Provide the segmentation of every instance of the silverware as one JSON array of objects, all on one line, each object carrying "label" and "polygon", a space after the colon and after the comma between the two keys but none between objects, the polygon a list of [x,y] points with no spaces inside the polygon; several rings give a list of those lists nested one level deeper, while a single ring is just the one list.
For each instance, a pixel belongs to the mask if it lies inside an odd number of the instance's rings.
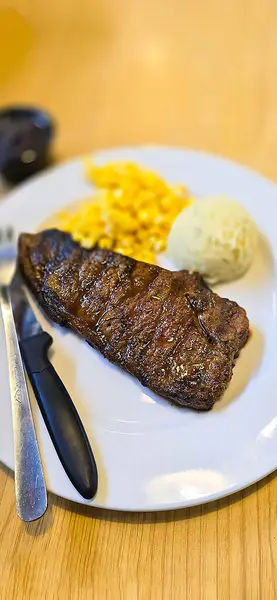
[{"label": "silverware", "polygon": [[0,229],[0,302],[3,319],[8,362],[13,421],[14,443],[14,452],[15,460],[14,464],[15,476],[16,509],[19,517],[24,521],[34,521],[43,515],[47,507],[47,495],[39,452],[26,382],[24,369],[21,357],[13,315],[10,297],[9,288],[15,268],[15,249],[12,228]]},{"label": "silverware", "polygon": [[47,428],[61,462],[70,480],[79,493],[86,499],[92,499],[97,492],[98,478],[96,465],[89,441],[76,409],[63,383],[48,358],[47,353],[53,341],[52,337],[46,332],[42,330],[41,326],[34,313],[29,302],[19,272],[14,279],[11,293],[15,320],[20,342],[20,348],[27,372]]}]

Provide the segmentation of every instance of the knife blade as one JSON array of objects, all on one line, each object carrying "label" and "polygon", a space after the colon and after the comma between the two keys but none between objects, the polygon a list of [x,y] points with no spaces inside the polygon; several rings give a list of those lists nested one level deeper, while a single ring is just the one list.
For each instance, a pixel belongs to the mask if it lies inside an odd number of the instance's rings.
[{"label": "knife blade", "polygon": [[20,275],[17,273],[14,279],[11,292],[14,316],[19,340],[20,348],[24,363],[39,406],[47,428],[59,458],[70,480],[79,493],[86,499],[92,499],[96,493],[98,484],[98,476],[96,464],[88,438],[78,413],[63,383],[48,358],[48,351],[53,342],[53,338],[42,328],[30,304]]}]

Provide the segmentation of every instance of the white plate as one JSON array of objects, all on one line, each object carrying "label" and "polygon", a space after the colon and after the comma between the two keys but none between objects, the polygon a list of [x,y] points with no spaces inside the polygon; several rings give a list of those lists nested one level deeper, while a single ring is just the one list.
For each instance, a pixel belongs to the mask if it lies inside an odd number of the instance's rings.
[{"label": "white plate", "polygon": [[[93,446],[99,471],[99,490],[92,504],[106,508],[143,511],[179,508],[213,500],[240,489],[263,477],[277,467],[277,391],[276,328],[277,186],[251,171],[225,160],[194,152],[174,149],[149,147],[106,151],[97,156],[104,161],[123,159],[135,161],[160,173],[170,182],[184,183],[197,195],[225,193],[245,206],[258,224],[261,232],[261,240],[256,259],[249,272],[241,280],[218,288],[219,293],[237,301],[247,310],[251,322],[252,336],[237,363],[232,381],[225,395],[210,412],[202,414],[174,407],[142,386],[133,378],[111,364],[74,334],[46,322],[41,311],[37,309],[42,324],[54,339],[53,362],[76,405]],[[9,194],[0,206],[0,224],[13,224],[17,231],[34,231],[54,212],[91,192],[91,187],[83,180],[81,160],[76,160],[45,173]],[[33,406],[48,488],[60,496],[79,502],[86,503],[73,488],[60,465],[34,399]],[[0,461],[13,468],[13,439],[5,347],[2,332],[0,338],[1,415],[0,426]]]}]

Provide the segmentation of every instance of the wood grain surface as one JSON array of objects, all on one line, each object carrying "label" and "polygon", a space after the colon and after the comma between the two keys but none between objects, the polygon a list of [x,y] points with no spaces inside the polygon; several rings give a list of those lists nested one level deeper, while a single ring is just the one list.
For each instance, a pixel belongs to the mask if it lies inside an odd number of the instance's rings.
[{"label": "wood grain surface", "polygon": [[[0,0],[0,103],[31,102],[45,106],[56,118],[58,129],[55,151],[57,161],[101,147],[150,142],[193,147],[225,155],[249,165],[276,180],[277,150],[277,1],[271,0],[69,0],[65,2],[32,0]],[[233,497],[203,507],[158,514],[125,514],[82,508],[50,495],[50,507],[44,518],[36,523],[25,525],[16,518],[12,475],[3,467],[0,471],[0,600],[40,599],[113,600],[271,600],[277,598],[277,481],[274,476]]]}]

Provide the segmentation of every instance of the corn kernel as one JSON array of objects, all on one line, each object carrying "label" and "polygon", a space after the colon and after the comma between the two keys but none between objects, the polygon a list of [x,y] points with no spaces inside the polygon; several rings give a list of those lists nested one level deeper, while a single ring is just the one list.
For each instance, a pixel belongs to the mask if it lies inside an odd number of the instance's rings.
[{"label": "corn kernel", "polygon": [[94,245],[94,243],[92,239],[91,238],[87,238],[83,237],[81,240],[82,246],[87,249],[89,249],[93,247]]},{"label": "corn kernel", "polygon": [[127,237],[122,237],[120,240],[120,245],[124,248],[131,248],[133,243],[133,240],[131,236]]},{"label": "corn kernel", "polygon": [[79,242],[81,241],[83,237],[81,233],[78,231],[74,232],[72,232],[72,237],[74,241]]},{"label": "corn kernel", "polygon": [[182,185],[178,184],[179,185],[174,185],[171,187],[171,191],[172,191],[174,195],[179,196],[183,198],[187,198],[188,196],[188,191],[186,187]]},{"label": "corn kernel", "polygon": [[120,229],[123,231],[128,232],[134,232],[137,228],[137,222],[134,218],[127,214],[120,215],[122,214],[118,213],[117,217]]},{"label": "corn kernel", "polygon": [[166,211],[170,210],[170,209],[172,205],[172,198],[170,196],[166,195],[161,199],[161,205],[162,209]]},{"label": "corn kernel", "polygon": [[133,251],[132,248],[125,248],[120,246],[116,246],[114,249],[114,251],[120,254],[122,254],[126,256],[132,256]]},{"label": "corn kernel", "polygon": [[139,261],[146,262],[151,264],[155,264],[155,258],[154,253],[143,250],[139,251],[141,252],[134,253],[134,258]]},{"label": "corn kernel", "polygon": [[166,244],[165,240],[161,239],[158,239],[154,244],[154,251],[157,253],[163,252],[166,248]]},{"label": "corn kernel", "polygon": [[150,217],[149,213],[145,210],[140,210],[137,215],[138,217],[139,222],[143,224],[146,223],[148,223],[150,219]]},{"label": "corn kernel", "polygon": [[106,237],[103,237],[99,239],[98,244],[101,249],[111,249],[113,244],[112,240],[111,239]]}]

